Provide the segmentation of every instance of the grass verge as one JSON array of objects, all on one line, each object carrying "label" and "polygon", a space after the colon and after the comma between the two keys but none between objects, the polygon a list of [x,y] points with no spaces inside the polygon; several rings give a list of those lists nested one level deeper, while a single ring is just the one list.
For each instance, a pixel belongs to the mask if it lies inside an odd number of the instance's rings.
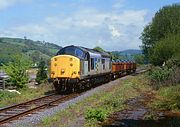
[{"label": "grass verge", "polygon": [[6,91],[0,91],[0,108],[6,106],[15,104],[27,101],[33,99],[34,99],[38,97],[44,96],[46,93],[47,95],[49,90],[50,92],[53,88],[52,85],[46,84],[41,84],[40,86],[35,89],[33,88],[29,88],[23,89],[19,91],[21,94],[14,93]]},{"label": "grass verge", "polygon": [[[122,80],[118,80],[111,82],[106,85],[111,85],[111,87],[105,88],[88,97],[82,101],[70,106],[64,110],[60,111],[53,116],[44,118],[42,122],[38,126],[37,124],[38,127],[51,126],[74,126],[78,124],[81,126],[89,127],[90,126],[99,126],[99,123],[104,120],[107,116],[116,111],[119,111],[129,107],[128,106],[124,104],[124,101],[130,98],[132,98],[139,95],[139,91],[138,93],[137,89],[145,90],[150,89],[148,86],[143,85],[143,82],[141,82],[141,78],[142,80],[143,78],[142,74],[138,76],[128,76],[126,79]],[[81,121],[81,123],[77,123],[77,121]]]},{"label": "grass verge", "polygon": [[178,111],[180,111],[180,84],[179,84],[175,86],[162,87],[158,90],[155,92],[157,92],[156,97],[151,105],[153,108],[163,110]]}]

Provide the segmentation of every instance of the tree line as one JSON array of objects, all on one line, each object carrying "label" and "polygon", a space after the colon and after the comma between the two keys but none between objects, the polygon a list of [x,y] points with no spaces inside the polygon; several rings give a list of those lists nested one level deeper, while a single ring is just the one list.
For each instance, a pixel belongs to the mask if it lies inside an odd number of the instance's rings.
[{"label": "tree line", "polygon": [[157,12],[156,13],[152,20],[144,29],[140,38],[141,38],[143,44],[142,47],[144,53],[148,61],[154,65],[161,65],[168,60],[173,57],[178,57],[180,53],[180,4],[175,4],[163,7]]},{"label": "tree line", "polygon": [[149,76],[152,83],[153,84],[157,87],[164,85],[170,85],[179,84],[180,82],[180,4],[174,4],[166,6],[165,6],[158,10],[150,23],[146,26],[145,27],[140,38],[141,38],[142,42],[142,46],[141,47],[145,55],[146,60],[151,64],[155,66],[150,69]]}]

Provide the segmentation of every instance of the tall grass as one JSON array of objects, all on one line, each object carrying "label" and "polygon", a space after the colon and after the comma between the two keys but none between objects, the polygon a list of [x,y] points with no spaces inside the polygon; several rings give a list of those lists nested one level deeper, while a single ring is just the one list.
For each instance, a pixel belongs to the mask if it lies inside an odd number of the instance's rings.
[{"label": "tall grass", "polygon": [[163,87],[161,87],[157,92],[157,98],[159,99],[154,100],[153,105],[154,107],[158,109],[167,110],[180,111],[180,91],[179,93],[180,89],[180,84],[179,84],[175,86]]}]

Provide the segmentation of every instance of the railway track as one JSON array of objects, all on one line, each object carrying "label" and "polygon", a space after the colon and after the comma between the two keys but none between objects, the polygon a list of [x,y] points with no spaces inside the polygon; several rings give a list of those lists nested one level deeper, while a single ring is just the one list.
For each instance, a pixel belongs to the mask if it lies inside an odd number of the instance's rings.
[{"label": "railway track", "polygon": [[62,95],[52,94],[50,95],[49,95],[32,100],[26,102],[11,106],[1,109],[0,110],[0,125],[4,124],[5,123],[9,122],[13,120],[15,120],[23,116],[34,113],[35,111],[39,111],[39,110],[48,108],[53,107],[58,105],[58,104],[73,98],[77,96],[78,96],[78,94]]},{"label": "railway track", "polygon": [[[13,120],[15,120],[19,118],[27,115],[30,114],[34,113],[42,109],[44,109],[56,106],[60,103],[64,102],[78,96],[79,95],[81,95],[77,93],[72,93],[74,94],[67,95],[63,95],[53,94],[45,96],[32,100],[26,102],[11,106],[0,109],[0,125],[7,123]],[[141,69],[143,70],[139,70],[135,73],[130,75],[134,75],[146,72],[148,70]],[[123,77],[127,75],[126,73],[125,75],[121,75],[121,77]]]}]

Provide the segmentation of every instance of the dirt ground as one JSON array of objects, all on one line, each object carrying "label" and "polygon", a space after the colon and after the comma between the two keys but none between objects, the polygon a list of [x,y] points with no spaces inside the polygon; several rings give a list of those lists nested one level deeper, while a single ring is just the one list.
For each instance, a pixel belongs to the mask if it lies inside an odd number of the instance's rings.
[{"label": "dirt ground", "polygon": [[180,127],[180,114],[164,111],[154,111],[153,109],[149,108],[148,103],[152,103],[151,102],[155,97],[154,93],[151,91],[147,91],[143,92],[139,89],[136,90],[141,93],[140,96],[127,100],[125,103],[128,107],[127,109],[119,112],[116,112],[109,116],[107,120],[104,122],[102,124],[103,127]]}]

